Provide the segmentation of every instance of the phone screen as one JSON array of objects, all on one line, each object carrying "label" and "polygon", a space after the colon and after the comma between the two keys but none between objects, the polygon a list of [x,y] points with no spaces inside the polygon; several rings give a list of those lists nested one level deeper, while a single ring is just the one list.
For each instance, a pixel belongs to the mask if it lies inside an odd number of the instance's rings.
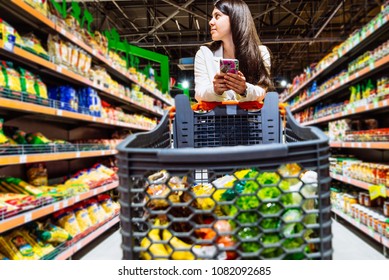
[{"label": "phone screen", "polygon": [[223,73],[232,73],[237,74],[239,70],[239,61],[236,59],[220,59],[220,71]]}]

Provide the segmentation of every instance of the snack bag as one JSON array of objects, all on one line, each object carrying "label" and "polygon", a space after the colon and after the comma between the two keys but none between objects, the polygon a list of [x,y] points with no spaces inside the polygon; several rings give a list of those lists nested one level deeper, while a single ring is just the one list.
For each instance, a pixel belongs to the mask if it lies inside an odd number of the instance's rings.
[{"label": "snack bag", "polygon": [[97,201],[94,199],[90,199],[86,201],[85,202],[85,208],[87,209],[92,225],[95,225],[103,221],[103,217],[101,217],[101,210],[99,209]]},{"label": "snack bag", "polygon": [[35,95],[36,94],[34,86],[35,82],[35,78],[33,74],[30,72],[22,68],[19,68],[21,84],[21,87],[22,91],[26,93],[31,95]]},{"label": "snack bag", "polygon": [[37,96],[42,97],[40,98],[48,99],[48,93],[46,84],[42,82],[41,78],[38,76],[36,76],[34,82],[34,88]]},{"label": "snack bag", "polygon": [[28,182],[33,185],[36,186],[43,186],[48,185],[48,177],[46,165],[43,163],[32,163],[34,164],[27,165],[27,172]]},{"label": "snack bag", "polygon": [[26,135],[26,139],[29,144],[47,144],[51,143],[51,141],[45,137],[42,133],[38,132],[34,133],[29,133]]},{"label": "snack bag", "polygon": [[79,225],[75,216],[73,212],[69,211],[60,211],[54,214],[54,218],[58,220],[57,221],[58,225],[64,229],[73,237],[77,235],[82,232],[81,231]]},{"label": "snack bag", "polygon": [[3,72],[6,76],[7,86],[6,86],[9,90],[14,91],[20,92],[21,90],[20,74],[13,68],[13,64],[12,62],[8,62],[2,61],[3,68]]},{"label": "snack bag", "polygon": [[100,194],[102,195],[98,195],[97,200],[98,198],[99,203],[104,210],[107,214],[109,216],[115,215],[114,214],[115,209],[113,205],[112,198],[107,194]]},{"label": "snack bag", "polygon": [[13,260],[38,260],[40,257],[34,250],[30,243],[26,239],[23,233],[19,230],[15,230],[4,236],[0,236],[0,248]]},{"label": "snack bag", "polygon": [[25,229],[23,229],[20,231],[24,234],[23,235],[25,238],[33,248],[33,249],[41,258],[46,255],[47,255],[53,251],[55,250],[55,249],[52,244],[42,241],[41,239],[36,236],[35,236],[30,232]]},{"label": "snack bag", "polygon": [[8,138],[7,137],[4,133],[3,131],[3,127],[4,119],[0,118],[0,143],[1,145],[6,144],[10,143],[9,142]]},{"label": "snack bag", "polygon": [[23,144],[28,144],[26,139],[25,136],[26,138],[26,133],[25,132],[21,130],[17,130],[12,136],[12,139],[19,144],[25,145]]},{"label": "snack bag", "polygon": [[92,226],[92,223],[87,210],[82,207],[82,205],[79,205],[75,207],[74,212],[77,220],[80,227],[81,232],[83,232]]}]

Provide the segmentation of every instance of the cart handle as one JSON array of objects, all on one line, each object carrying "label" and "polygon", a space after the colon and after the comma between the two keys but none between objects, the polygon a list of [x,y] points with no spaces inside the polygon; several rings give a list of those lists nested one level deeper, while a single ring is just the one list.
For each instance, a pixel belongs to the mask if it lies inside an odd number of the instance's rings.
[{"label": "cart handle", "polygon": [[[258,110],[262,108],[263,106],[263,102],[253,101],[240,102],[233,100],[227,100],[229,101],[215,102],[210,102],[202,101],[191,106],[192,110],[195,111],[210,111],[214,109],[218,106],[225,106],[236,105],[242,109],[247,110]],[[281,116],[285,116],[286,112],[285,109],[288,105],[285,103],[279,103],[279,108]],[[176,110],[175,106],[171,106],[169,110],[169,115],[171,119],[174,119],[175,114]]]}]

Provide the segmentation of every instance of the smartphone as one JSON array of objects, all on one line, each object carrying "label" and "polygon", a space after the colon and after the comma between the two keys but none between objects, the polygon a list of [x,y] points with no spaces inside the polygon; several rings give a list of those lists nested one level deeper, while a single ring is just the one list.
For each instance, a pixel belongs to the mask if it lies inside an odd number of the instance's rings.
[{"label": "smartphone", "polygon": [[220,59],[220,72],[225,73],[230,73],[237,74],[239,70],[239,61],[236,59]]}]

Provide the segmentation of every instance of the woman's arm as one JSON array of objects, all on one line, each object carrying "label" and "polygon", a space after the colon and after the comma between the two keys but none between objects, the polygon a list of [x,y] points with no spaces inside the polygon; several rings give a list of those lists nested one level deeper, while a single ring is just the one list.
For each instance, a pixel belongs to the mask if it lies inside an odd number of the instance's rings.
[{"label": "woman's arm", "polygon": [[219,102],[226,99],[225,93],[218,95],[215,93],[214,88],[212,77],[216,76],[216,71],[211,63],[214,63],[214,58],[210,50],[209,51],[211,55],[209,56],[204,54],[204,51],[200,48],[196,54],[195,59],[194,65],[195,67],[194,71],[195,77],[195,98],[198,102],[203,101],[215,101]]}]

